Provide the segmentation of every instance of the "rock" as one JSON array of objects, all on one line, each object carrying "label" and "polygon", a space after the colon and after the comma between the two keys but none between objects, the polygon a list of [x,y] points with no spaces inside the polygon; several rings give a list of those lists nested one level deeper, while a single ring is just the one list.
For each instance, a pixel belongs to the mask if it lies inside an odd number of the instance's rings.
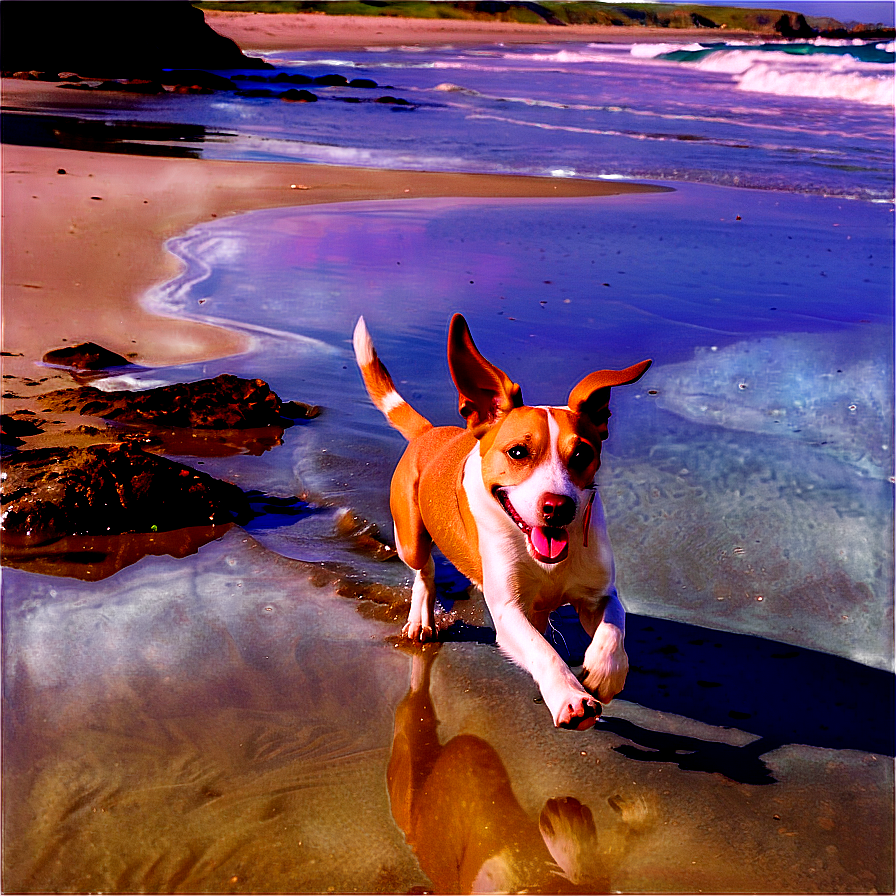
[{"label": "rock", "polygon": [[43,407],[56,412],[77,412],[125,423],[144,423],[164,427],[181,427],[219,429],[256,428],[273,425],[282,426],[287,422],[282,415],[282,401],[262,379],[246,380],[226,373],[212,379],[184,384],[178,384],[142,391],[107,392],[88,386],[51,392],[38,398]]},{"label": "rock", "polygon": [[361,78],[350,79],[348,86],[350,87],[360,89],[373,89],[378,87],[377,83],[371,79]]},{"label": "rock", "polygon": [[14,437],[33,435],[43,432],[44,421],[31,412],[27,411],[17,411],[11,414],[0,415],[0,429],[4,435]]},{"label": "rock", "polygon": [[783,13],[777,21],[775,25],[775,31],[783,37],[789,39],[810,39],[816,36],[817,32],[809,25],[803,15],[798,13]]},{"label": "rock", "polygon": [[399,106],[411,106],[410,102],[402,98],[397,98],[390,95],[382,96],[375,100],[375,102],[381,104],[389,104]]},{"label": "rock", "polygon": [[164,458],[149,454],[129,443],[78,448],[48,448],[21,452],[4,462],[4,475],[0,487],[3,511],[0,520],[4,541],[18,547],[47,543],[68,535],[101,535],[172,530],[191,526],[227,524],[245,518],[251,513],[247,500],[240,488]]},{"label": "rock", "polygon": [[269,80],[275,83],[310,84],[315,81],[312,77],[299,73],[293,73],[279,72]]},{"label": "rock", "polygon": [[[114,367],[133,366],[130,361],[118,354],[92,342],[88,342],[49,351],[43,357],[44,363],[75,368],[79,370],[101,370]],[[61,168],[58,173],[66,173]]]},{"label": "rock", "polygon": [[298,90],[293,88],[286,91],[280,95],[280,99],[289,102],[317,102],[318,99],[316,95],[304,89]]},{"label": "rock", "polygon": [[320,415],[321,411],[321,407],[314,405],[309,405],[302,402],[290,401],[282,404],[280,411],[282,416],[292,419],[313,419]]},{"label": "rock", "polygon": [[348,85],[348,79],[342,75],[333,73],[315,77],[313,80],[313,84],[321,86],[338,86],[340,87]]},{"label": "rock", "polygon": [[222,90],[231,91],[237,88],[235,81],[225,76],[198,69],[174,69],[163,73],[159,79],[162,84],[172,86],[201,87],[213,90]]},{"label": "rock", "polygon": [[272,90],[267,88],[252,88],[250,89],[241,89],[236,91],[236,95],[248,98],[271,98],[279,95]]},{"label": "rock", "polygon": [[199,85],[175,85],[170,92],[174,94],[183,95],[195,95],[193,94],[206,95],[212,94],[215,92],[212,88]]},{"label": "rock", "polygon": [[214,70],[271,68],[265,61],[245,56],[233,41],[214,32],[206,23],[202,12],[184,0],[172,0],[162,3],[146,0],[111,3],[104,0],[46,0],[42,2],[5,2],[0,5],[0,56],[5,71],[69,71],[96,78],[112,79],[139,78],[157,79],[165,69],[197,68]]},{"label": "rock", "polygon": [[156,95],[164,92],[164,88],[160,82],[152,80],[138,79],[121,81],[111,80],[105,80],[93,89],[103,91],[111,91],[147,95]]},{"label": "rock", "polygon": [[0,415],[0,452],[4,457],[26,442],[20,437],[35,435],[41,433],[46,422],[28,410],[20,410],[12,413]]}]

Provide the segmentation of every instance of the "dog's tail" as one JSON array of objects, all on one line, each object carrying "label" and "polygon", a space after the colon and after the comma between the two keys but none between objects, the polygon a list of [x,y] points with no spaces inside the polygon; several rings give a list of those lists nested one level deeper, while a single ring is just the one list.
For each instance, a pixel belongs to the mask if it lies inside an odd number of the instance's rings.
[{"label": "dog's tail", "polygon": [[409,441],[417,437],[432,427],[431,423],[411,407],[397,391],[389,374],[377,355],[363,317],[360,317],[353,333],[354,351],[365,385],[374,404],[384,415],[390,424],[396,429]]}]

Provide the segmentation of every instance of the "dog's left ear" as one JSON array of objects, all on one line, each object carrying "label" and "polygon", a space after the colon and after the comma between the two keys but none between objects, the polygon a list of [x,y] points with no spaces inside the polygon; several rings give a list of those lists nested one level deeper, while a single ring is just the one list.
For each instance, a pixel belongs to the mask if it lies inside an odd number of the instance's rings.
[{"label": "dog's left ear", "polygon": [[630,384],[639,380],[651,365],[652,360],[646,360],[620,371],[604,370],[589,374],[574,387],[569,396],[568,406],[573,412],[586,415],[598,429],[602,440],[608,438],[608,420],[610,416],[609,404],[611,387]]},{"label": "dog's left ear", "polygon": [[480,436],[485,427],[514,408],[522,406],[522,396],[520,386],[512,382],[506,374],[483,357],[475,346],[466,321],[460,314],[455,314],[450,323],[447,348],[449,368],[459,394],[459,412],[467,422],[467,428]]}]

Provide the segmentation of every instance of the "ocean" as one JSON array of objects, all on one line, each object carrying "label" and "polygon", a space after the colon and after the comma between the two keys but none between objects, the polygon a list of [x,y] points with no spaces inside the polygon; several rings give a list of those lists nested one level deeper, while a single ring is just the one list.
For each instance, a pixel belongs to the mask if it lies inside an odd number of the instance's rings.
[{"label": "ocean", "polygon": [[[578,44],[523,46],[375,48],[356,52],[279,53],[266,56],[283,74],[314,77],[331,74],[375,82],[376,87],[349,89],[278,83],[239,82],[246,94],[262,87],[274,96],[184,96],[174,105],[165,98],[108,95],[101,109],[79,91],[65,91],[43,111],[62,111],[77,118],[83,129],[73,132],[81,141],[97,133],[87,125],[102,121],[104,142],[155,141],[209,158],[258,159],[415,169],[683,181],[888,201],[893,199],[892,161],[894,48],[893,43],[819,40],[809,43]],[[279,97],[300,85],[317,95],[318,103],[281,103]],[[128,129],[140,124],[176,125],[178,132],[133,133]],[[389,95],[410,105],[374,103]]]},{"label": "ocean", "polygon": [[[148,557],[99,583],[5,570],[4,634],[12,699],[32,704],[6,762],[25,764],[46,726],[73,726],[72,743],[55,743],[21,800],[60,821],[52,836],[29,821],[15,823],[46,852],[30,878],[36,888],[142,889],[422,892],[434,880],[422,846],[408,841],[384,777],[411,661],[387,640],[398,628],[315,583],[315,570],[332,570],[344,582],[408,583],[400,564],[378,564],[333,534],[345,507],[389,534],[388,481],[404,443],[371,406],[355,369],[349,337],[361,313],[404,396],[435,423],[457,423],[456,402],[444,357],[447,321],[463,311],[481,351],[522,386],[527,402],[563,404],[571,386],[590,370],[655,360],[642,382],[617,392],[599,482],[617,559],[619,590],[632,619],[630,685],[590,736],[553,731],[528,682],[489,645],[461,640],[441,646],[430,682],[443,740],[474,733],[498,753],[523,811],[534,817],[548,795],[572,794],[593,808],[600,831],[614,829],[613,794],[649,807],[656,826],[630,847],[612,879],[620,892],[849,891],[891,888],[892,781],[882,770],[893,750],[878,728],[892,729],[893,599],[894,46],[882,42],[726,43],[584,44],[377,49],[266,55],[286,75],[340,74],[378,86],[308,87],[317,103],[283,102],[292,81],[241,84],[276,96],[110,97],[106,105],[70,90],[38,111],[6,110],[14,130],[52,121],[57,137],[105,129],[104,142],[117,151],[143,151],[149,124],[157,146],[206,158],[634,180],[672,189],[651,194],[569,200],[414,199],[260,211],[203,224],[168,243],[184,270],[145,299],[152,309],[236,327],[252,340],[245,355],[109,379],[104,388],[146,386],[230,372],[265,379],[284,397],[321,405],[321,417],[290,429],[270,451],[178,458],[266,497],[269,512],[187,558]],[[114,804],[143,831],[146,857],[101,813]],[[458,609],[458,577],[441,566],[446,620]],[[872,797],[854,797],[858,767]],[[297,495],[308,512],[283,513]]]}]

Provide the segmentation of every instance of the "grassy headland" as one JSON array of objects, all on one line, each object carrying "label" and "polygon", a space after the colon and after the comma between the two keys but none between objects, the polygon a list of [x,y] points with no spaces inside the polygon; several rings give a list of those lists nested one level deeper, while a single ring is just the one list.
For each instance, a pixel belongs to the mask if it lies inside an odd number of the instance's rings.
[{"label": "grassy headland", "polygon": [[819,35],[889,36],[894,30],[877,23],[848,26],[833,18],[805,16],[796,12],[773,8],[753,9],[696,4],[640,3],[628,5],[599,2],[482,2],[474,0],[449,0],[440,3],[429,0],[342,0],[336,3],[325,0],[202,0],[194,5],[202,9],[234,12],[289,13],[429,19],[554,26],[589,26],[688,29],[699,28],[771,34],[786,38],[808,38]]}]

